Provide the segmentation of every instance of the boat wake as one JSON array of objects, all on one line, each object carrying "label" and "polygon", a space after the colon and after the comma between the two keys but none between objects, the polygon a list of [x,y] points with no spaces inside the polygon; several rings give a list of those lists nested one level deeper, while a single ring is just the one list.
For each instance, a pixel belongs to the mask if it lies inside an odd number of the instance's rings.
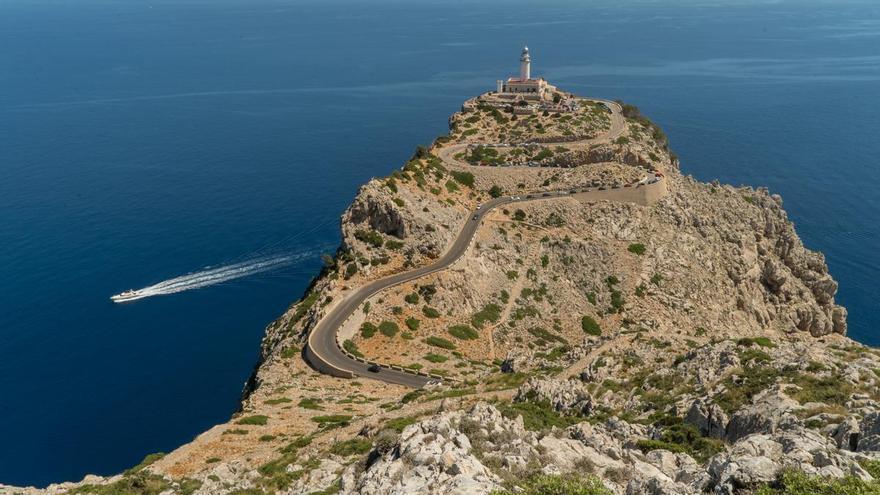
[{"label": "boat wake", "polygon": [[111,300],[118,303],[132,301],[154,296],[172,294],[201,288],[277,269],[291,264],[302,259],[311,253],[304,253],[297,255],[288,255],[267,257],[211,268],[166,280],[141,289],[131,290],[112,296]]}]

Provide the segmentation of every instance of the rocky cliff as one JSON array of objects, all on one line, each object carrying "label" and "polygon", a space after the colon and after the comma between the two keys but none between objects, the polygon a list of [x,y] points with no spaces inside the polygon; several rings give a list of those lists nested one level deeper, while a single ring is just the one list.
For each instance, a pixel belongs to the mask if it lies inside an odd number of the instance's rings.
[{"label": "rocky cliff", "polygon": [[[373,494],[586,493],[591,494],[880,493],[880,353],[846,338],[846,310],[834,302],[837,287],[821,255],[804,247],[782,207],[782,199],[766,190],[699,182],[682,174],[661,130],[631,107],[589,102],[578,115],[540,114],[523,118],[475,102],[451,118],[451,131],[390,176],[366,183],[342,217],[343,244],[303,297],[267,328],[259,363],[237,415],[168,455],[152,457],[123,475],[49,487],[46,492],[119,493],[356,493]],[[366,378],[347,380],[320,375],[304,363],[301,354],[306,335],[325,314],[354,289],[370,281],[432,262],[448,248],[480,203],[502,194],[536,199],[491,211],[485,218],[465,255],[449,268],[377,294],[365,304],[344,348],[382,363],[443,375],[447,380],[416,391]],[[599,201],[574,195],[544,200],[540,191],[578,189],[618,191]],[[665,181],[666,195],[648,203],[631,200],[646,179]],[[551,141],[547,136],[583,136],[584,141]],[[489,139],[503,144],[490,150],[477,146]]]}]

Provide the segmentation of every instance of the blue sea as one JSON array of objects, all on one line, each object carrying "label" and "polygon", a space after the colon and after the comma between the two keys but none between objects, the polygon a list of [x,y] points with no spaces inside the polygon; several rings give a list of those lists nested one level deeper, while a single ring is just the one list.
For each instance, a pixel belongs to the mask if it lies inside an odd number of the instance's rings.
[{"label": "blue sea", "polygon": [[[336,249],[339,217],[362,183],[399,167],[415,147],[446,131],[446,118],[468,97],[492,88],[496,79],[516,72],[521,45],[531,47],[533,72],[570,91],[634,103],[665,128],[687,174],[734,184],[765,185],[781,196],[807,247],[823,251],[840,288],[838,301],[849,308],[850,336],[869,344],[880,344],[876,281],[880,276],[880,165],[880,6],[874,1],[600,1],[484,2],[196,0],[0,0],[0,440],[0,483],[39,485],[120,471],[152,452],[171,450],[235,412],[242,387],[256,363],[263,328],[302,293],[320,266],[320,254]],[[190,274],[178,291],[119,305],[108,297],[125,289],[146,287]],[[279,269],[201,282],[205,270],[253,266],[254,259],[287,259]]]}]

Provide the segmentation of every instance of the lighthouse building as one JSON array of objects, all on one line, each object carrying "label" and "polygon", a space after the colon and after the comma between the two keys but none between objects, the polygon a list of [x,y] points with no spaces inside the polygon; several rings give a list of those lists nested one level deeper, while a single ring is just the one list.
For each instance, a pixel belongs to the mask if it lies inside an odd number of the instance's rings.
[{"label": "lighthouse building", "polygon": [[556,89],[547,83],[543,78],[532,78],[530,65],[531,61],[529,50],[525,45],[520,58],[520,66],[519,77],[509,77],[506,81],[502,80],[497,80],[497,94],[505,96],[520,96],[524,99],[531,100],[544,100],[552,98],[552,92]]}]

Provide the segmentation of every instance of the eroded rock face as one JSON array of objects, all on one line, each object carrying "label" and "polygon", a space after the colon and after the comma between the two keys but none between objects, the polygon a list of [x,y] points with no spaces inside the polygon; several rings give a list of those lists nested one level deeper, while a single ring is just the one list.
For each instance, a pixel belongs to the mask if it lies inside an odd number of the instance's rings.
[{"label": "eroded rock face", "polygon": [[702,435],[714,438],[725,438],[729,419],[727,415],[720,406],[698,399],[693,402],[684,419],[684,421],[696,427]]},{"label": "eroded rock face", "polygon": [[[471,442],[466,434],[461,431],[462,412],[441,413],[430,420],[406,427],[403,431],[395,448],[381,456],[359,474],[350,468],[342,478],[342,489],[345,493],[380,494],[410,494],[415,493],[438,494],[456,494],[487,493],[500,488],[500,479],[494,474],[473,454]],[[505,426],[516,430],[516,425],[505,423],[498,410],[484,405],[471,411],[469,418],[481,425],[493,425],[493,431],[502,431]]]},{"label": "eroded rock face", "polygon": [[772,434],[782,425],[797,424],[801,422],[793,413],[802,407],[797,402],[791,399],[776,387],[763,392],[755,398],[752,404],[734,413],[726,428],[725,437],[730,443],[754,434]]},{"label": "eroded rock face", "polygon": [[363,187],[343,216],[342,223],[347,225],[368,227],[381,233],[391,235],[401,239],[407,238],[411,233],[411,219],[404,218],[408,215],[406,210],[398,207],[390,200],[392,196],[391,191],[384,191],[377,181],[372,181]]},{"label": "eroded rock face", "polygon": [[540,402],[545,401],[551,404],[555,410],[564,413],[583,415],[588,414],[592,407],[592,399],[585,384],[577,380],[558,380],[533,378],[527,381],[518,391],[514,401],[535,401]]}]

